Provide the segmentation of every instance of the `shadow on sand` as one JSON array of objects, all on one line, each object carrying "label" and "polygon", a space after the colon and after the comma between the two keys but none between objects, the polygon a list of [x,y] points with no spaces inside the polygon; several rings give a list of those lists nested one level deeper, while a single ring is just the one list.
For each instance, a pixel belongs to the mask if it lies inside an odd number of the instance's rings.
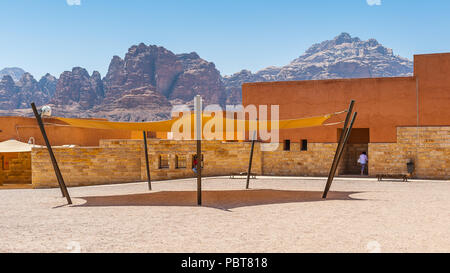
[{"label": "shadow on sand", "polygon": [[[225,210],[241,207],[273,204],[292,203],[321,201],[332,200],[363,200],[352,198],[349,196],[360,192],[329,192],[327,199],[322,199],[322,191],[296,191],[282,190],[256,189],[254,190],[220,190],[216,191],[206,190],[202,191],[202,205],[205,207],[215,208]],[[197,206],[197,195],[196,191],[160,191],[162,192],[108,196],[78,197],[87,201],[80,205],[75,205],[75,207],[117,206]]]}]

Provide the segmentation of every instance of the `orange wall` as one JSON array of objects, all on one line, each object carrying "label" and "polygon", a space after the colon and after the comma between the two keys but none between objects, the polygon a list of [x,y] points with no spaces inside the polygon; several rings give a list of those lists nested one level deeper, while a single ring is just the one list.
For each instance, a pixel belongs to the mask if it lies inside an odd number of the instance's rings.
[{"label": "orange wall", "polygon": [[415,55],[414,60],[414,73],[418,80],[419,106],[419,121],[420,125],[450,125],[450,53],[446,53],[444,54],[437,54]]},{"label": "orange wall", "polygon": [[[247,83],[243,85],[243,105],[280,105],[280,119],[286,119],[319,115],[343,110],[347,108],[351,98],[356,101],[354,111],[359,112],[354,128],[370,128],[370,142],[374,143],[391,142],[396,142],[396,126],[417,126],[417,85],[419,89],[419,126],[436,125],[448,125],[450,114],[449,109],[450,79],[444,75],[450,76],[450,54],[436,54],[415,56],[416,76],[406,77],[358,79],[349,79],[306,81]],[[343,126],[341,125],[302,129],[284,130],[280,132],[280,140],[289,139],[293,142],[297,142],[301,139],[307,139],[311,142],[337,142],[337,129]],[[328,121],[329,122],[344,120],[345,114]],[[415,83],[418,76],[419,84]]]},{"label": "orange wall", "polygon": [[[99,146],[99,139],[128,139],[132,138],[130,131],[116,130],[91,129],[87,128],[80,128],[69,126],[64,126],[48,125],[48,123],[64,125],[63,123],[57,120],[49,118],[44,120],[46,131],[51,144],[52,145],[61,145],[72,144],[82,146]],[[41,145],[45,144],[35,118],[19,117],[0,117],[0,141],[15,139],[27,143],[30,137],[34,137],[37,145]]]}]

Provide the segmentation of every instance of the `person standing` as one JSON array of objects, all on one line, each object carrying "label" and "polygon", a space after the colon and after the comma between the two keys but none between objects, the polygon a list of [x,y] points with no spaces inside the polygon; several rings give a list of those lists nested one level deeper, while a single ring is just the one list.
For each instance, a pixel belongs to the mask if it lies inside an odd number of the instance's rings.
[{"label": "person standing", "polygon": [[358,163],[361,164],[361,175],[364,175],[365,168],[368,162],[368,157],[366,152],[365,151],[361,153],[358,160]]}]

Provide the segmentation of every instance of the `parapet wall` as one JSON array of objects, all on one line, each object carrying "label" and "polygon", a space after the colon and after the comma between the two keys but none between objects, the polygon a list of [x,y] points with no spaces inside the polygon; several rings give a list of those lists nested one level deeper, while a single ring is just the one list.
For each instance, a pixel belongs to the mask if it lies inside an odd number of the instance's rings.
[{"label": "parapet wall", "polygon": [[[67,186],[77,186],[142,181],[147,180],[143,140],[102,140],[99,147],[55,148],[54,151]],[[369,143],[369,175],[384,174],[406,174],[406,161],[412,158],[416,167],[414,176],[419,178],[450,179],[450,127],[398,127],[397,132],[397,143]],[[307,151],[301,151],[299,143],[291,143],[290,151],[285,151],[282,143],[273,151],[262,151],[261,143],[255,143],[252,172],[261,175],[302,176],[327,176],[337,144],[333,143],[309,143]],[[152,180],[159,180],[195,177],[192,167],[192,159],[196,152],[196,141],[155,140],[148,139],[148,147]],[[202,148],[204,161],[203,176],[220,176],[247,171],[251,146],[251,142],[202,141]],[[53,167],[46,149],[34,148],[31,154],[32,168],[32,183],[35,188],[58,186],[53,170]]]}]

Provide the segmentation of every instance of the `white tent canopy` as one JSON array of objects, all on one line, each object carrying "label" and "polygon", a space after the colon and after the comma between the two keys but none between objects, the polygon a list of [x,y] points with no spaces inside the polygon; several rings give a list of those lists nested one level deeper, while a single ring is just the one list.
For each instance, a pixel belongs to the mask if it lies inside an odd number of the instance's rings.
[{"label": "white tent canopy", "polygon": [[8,141],[0,142],[0,153],[25,152],[31,152],[32,147],[43,147],[39,145],[30,144],[22,142],[15,140],[6,140]]}]

